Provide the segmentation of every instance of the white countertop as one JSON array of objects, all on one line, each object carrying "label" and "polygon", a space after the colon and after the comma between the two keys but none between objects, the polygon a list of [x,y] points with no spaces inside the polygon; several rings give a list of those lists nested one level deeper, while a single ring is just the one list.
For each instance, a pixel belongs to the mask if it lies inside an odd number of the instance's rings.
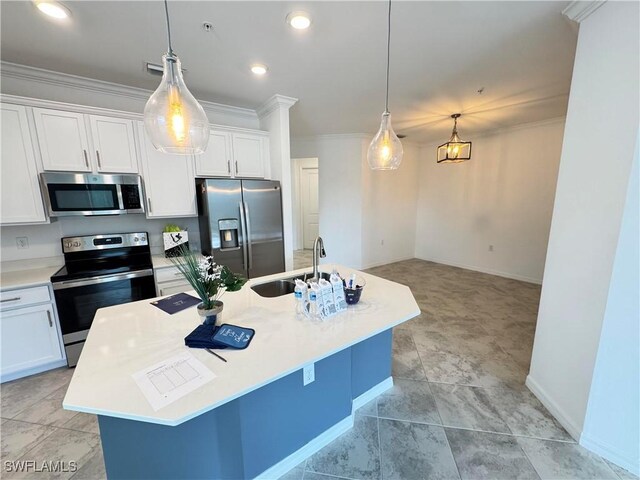
[{"label": "white countertop", "polygon": [[152,264],[154,269],[166,268],[174,266],[171,260],[170,259],[165,257],[164,254],[155,254],[157,255],[152,255]]},{"label": "white countertop", "polygon": [[0,289],[22,288],[26,288],[35,286],[46,285],[50,283],[50,277],[61,268],[62,265],[58,266],[38,268],[32,268],[23,270],[8,272],[3,272],[0,276]]},{"label": "white countertop", "polygon": [[[195,307],[170,315],[151,305],[148,300],[100,309],[97,313],[63,403],[64,409],[169,425],[177,425],[302,368],[306,364],[320,360],[419,315],[420,311],[408,287],[344,267],[339,266],[338,270],[344,278],[355,272],[365,278],[367,282],[360,303],[323,322],[296,319],[293,294],[269,299],[261,297],[251,289],[251,285],[308,271],[304,269],[251,280],[238,292],[227,293],[221,298],[224,302],[223,322],[256,329],[255,338],[246,350],[224,350],[220,352],[229,362],[225,363],[203,350],[185,348],[184,338],[201,322]],[[131,374],[188,350],[217,375],[215,379],[164,408],[154,411],[133,379]],[[325,265],[320,271],[329,271]]]}]

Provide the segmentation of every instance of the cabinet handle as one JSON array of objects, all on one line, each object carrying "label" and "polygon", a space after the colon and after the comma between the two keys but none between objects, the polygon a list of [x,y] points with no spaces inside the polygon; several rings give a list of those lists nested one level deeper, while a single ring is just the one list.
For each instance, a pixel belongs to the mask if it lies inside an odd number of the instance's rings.
[{"label": "cabinet handle", "polygon": [[180,276],[183,274],[180,272],[176,272],[178,273],[174,273],[174,276]]},{"label": "cabinet handle", "polygon": [[230,160],[227,161],[228,173],[231,174],[231,171]]},{"label": "cabinet handle", "polygon": [[96,155],[97,159],[98,167],[101,168],[101,162],[100,155],[98,150],[96,150]]},{"label": "cabinet handle", "polygon": [[88,155],[86,150],[83,150],[84,158],[85,163],[87,167],[89,167],[88,156]]},{"label": "cabinet handle", "polygon": [[148,196],[148,199],[149,213],[152,213],[152,205],[151,200]]},{"label": "cabinet handle", "polygon": [[238,175],[238,162],[236,159],[235,164],[235,174]]},{"label": "cabinet handle", "polygon": [[51,318],[51,313],[48,309],[47,312],[48,320],[50,327],[53,327],[52,316]]},{"label": "cabinet handle", "polygon": [[0,303],[15,301],[17,301],[21,299],[21,297],[15,297],[11,298],[5,299],[0,300]]}]

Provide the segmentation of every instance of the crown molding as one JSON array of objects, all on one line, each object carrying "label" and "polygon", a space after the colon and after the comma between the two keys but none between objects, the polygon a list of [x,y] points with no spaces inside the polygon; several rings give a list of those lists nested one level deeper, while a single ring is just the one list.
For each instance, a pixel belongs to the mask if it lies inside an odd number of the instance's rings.
[{"label": "crown molding", "polygon": [[[153,92],[150,90],[113,83],[39,68],[2,61],[0,65],[0,75],[4,77],[67,88],[71,88],[96,93],[128,98],[145,102]],[[205,110],[213,113],[238,117],[255,120],[257,115],[255,110],[206,101],[197,100]]]},{"label": "crown molding", "polygon": [[281,108],[287,109],[291,108],[294,104],[298,102],[297,98],[290,97],[278,94],[275,94],[255,110],[259,118],[265,117],[274,111]]},{"label": "crown molding", "polygon": [[568,6],[563,9],[562,14],[571,20],[580,23],[588,17],[605,3],[607,0],[573,0]]}]

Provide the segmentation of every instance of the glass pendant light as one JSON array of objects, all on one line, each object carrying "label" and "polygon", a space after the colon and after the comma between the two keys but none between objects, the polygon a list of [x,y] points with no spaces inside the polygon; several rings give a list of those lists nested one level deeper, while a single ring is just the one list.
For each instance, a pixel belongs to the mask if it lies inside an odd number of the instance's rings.
[{"label": "glass pendant light", "polygon": [[450,116],[454,119],[454,127],[449,141],[439,146],[437,150],[437,163],[459,163],[465,161],[470,160],[472,142],[464,142],[459,138],[457,130],[457,119],[462,116],[459,112]]},{"label": "glass pendant light", "polygon": [[172,49],[168,7],[167,0],[164,0],[165,8],[168,39],[168,52],[162,57],[164,70],[161,82],[159,86],[146,103],[144,110],[144,120],[145,128],[150,139],[156,149],[165,153],[185,155],[202,153],[206,150],[209,138],[209,124],[208,119],[202,107],[188,90],[183,78],[180,59],[174,53]]},{"label": "glass pendant light", "polygon": [[370,144],[367,155],[368,164],[372,170],[394,170],[398,168],[402,160],[403,154],[403,148],[401,143],[394,131],[391,125],[390,114],[388,108],[389,86],[390,41],[391,21],[391,0],[389,0],[388,13],[387,63],[386,78],[386,91],[385,110],[382,116],[380,128]]}]

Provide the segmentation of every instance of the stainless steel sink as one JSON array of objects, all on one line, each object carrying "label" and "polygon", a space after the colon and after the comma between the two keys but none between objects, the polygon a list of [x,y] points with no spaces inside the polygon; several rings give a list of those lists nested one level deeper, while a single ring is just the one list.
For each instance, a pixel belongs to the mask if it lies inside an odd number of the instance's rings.
[{"label": "stainless steel sink", "polygon": [[295,289],[295,283],[289,279],[281,279],[269,282],[252,286],[251,288],[262,297],[277,297],[293,293]]},{"label": "stainless steel sink", "polygon": [[[255,291],[259,295],[263,297],[272,298],[294,293],[295,287],[295,279],[307,280],[311,278],[313,272],[309,272],[302,275],[275,280],[268,282],[251,286],[251,289]],[[322,272],[319,277],[329,280],[331,274]]]}]

